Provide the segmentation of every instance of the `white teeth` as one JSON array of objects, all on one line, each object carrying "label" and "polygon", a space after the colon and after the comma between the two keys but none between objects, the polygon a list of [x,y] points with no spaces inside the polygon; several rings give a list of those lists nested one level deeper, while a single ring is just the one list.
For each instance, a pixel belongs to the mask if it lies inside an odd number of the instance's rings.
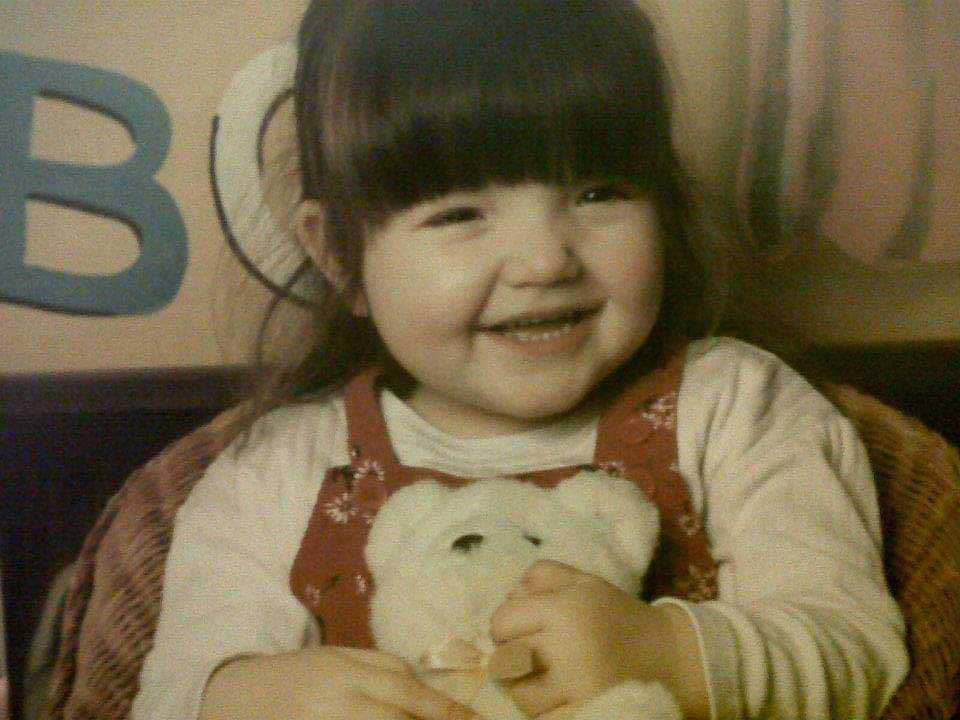
[{"label": "white teeth", "polygon": [[576,323],[568,322],[558,328],[543,332],[528,331],[522,330],[514,330],[508,331],[511,336],[522,342],[541,342],[551,340],[561,336],[571,331]]},{"label": "white teeth", "polygon": [[572,324],[578,321],[582,317],[580,313],[574,313],[574,314],[552,318],[546,318],[523,320],[518,320],[503,324],[501,327],[504,332],[512,332],[521,328],[538,325],[559,323]]}]

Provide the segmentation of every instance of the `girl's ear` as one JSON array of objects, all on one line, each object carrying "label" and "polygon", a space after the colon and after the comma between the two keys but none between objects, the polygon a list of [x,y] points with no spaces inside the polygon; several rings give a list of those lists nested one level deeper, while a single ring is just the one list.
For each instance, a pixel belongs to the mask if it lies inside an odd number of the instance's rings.
[{"label": "girl's ear", "polygon": [[575,513],[592,519],[600,524],[622,562],[639,576],[644,575],[651,561],[658,541],[660,525],[658,507],[646,497],[641,489],[633,482],[613,477],[602,471],[591,471],[587,470],[559,483],[555,491],[559,500]]},{"label": "girl's ear", "polygon": [[[324,234],[324,208],[318,200],[309,199],[300,201],[295,211],[293,223],[298,240],[301,246],[330,284],[339,291],[343,291],[347,285],[348,278],[337,260],[327,249]],[[363,289],[357,291],[352,301],[352,312],[358,316],[369,316],[369,309]]]},{"label": "girl's ear", "polygon": [[370,529],[365,548],[365,559],[375,579],[390,571],[398,554],[409,551],[411,541],[418,528],[433,514],[438,513],[455,491],[431,479],[418,481],[395,491],[383,504],[376,515]]}]

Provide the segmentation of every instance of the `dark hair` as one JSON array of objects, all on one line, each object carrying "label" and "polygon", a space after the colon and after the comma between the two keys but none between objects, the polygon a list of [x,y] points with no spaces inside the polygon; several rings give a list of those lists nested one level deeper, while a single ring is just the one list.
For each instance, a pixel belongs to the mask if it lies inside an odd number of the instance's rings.
[{"label": "dark hair", "polygon": [[396,369],[369,319],[353,317],[343,299],[360,288],[359,272],[364,236],[393,212],[454,189],[476,188],[490,181],[512,182],[530,180],[562,183],[592,177],[613,177],[633,182],[654,202],[666,243],[667,280],[662,312],[649,344],[701,335],[713,326],[719,286],[708,270],[716,267],[688,196],[689,185],[673,147],[666,75],[652,24],[632,0],[314,0],[304,15],[298,35],[298,61],[294,92],[302,196],[320,201],[325,210],[325,246],[348,277],[348,287],[337,292],[327,285],[317,303],[317,333],[308,356],[280,382],[288,399],[342,384],[362,364],[376,360]]}]

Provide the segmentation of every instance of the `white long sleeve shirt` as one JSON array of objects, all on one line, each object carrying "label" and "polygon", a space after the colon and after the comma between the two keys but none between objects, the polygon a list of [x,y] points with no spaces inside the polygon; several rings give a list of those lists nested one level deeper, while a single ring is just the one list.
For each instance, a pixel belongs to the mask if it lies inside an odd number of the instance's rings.
[{"label": "white long sleeve shirt", "polygon": [[[864,718],[877,716],[907,672],[903,619],[883,580],[878,504],[866,453],[851,424],[806,382],[771,354],[732,339],[709,338],[690,345],[677,401],[678,463],[719,565],[718,600],[700,603],[663,598],[686,609],[697,628],[713,718]],[[146,659],[132,713],[133,720],[183,720],[197,717],[202,690],[211,672],[225,660],[242,654],[286,652],[317,639],[316,622],[289,590],[289,573],[328,467],[348,464],[344,403],[339,396],[321,402],[277,410],[257,423],[250,444],[238,453],[226,452],[211,465],[178,514],[167,564],[161,611],[153,649]],[[592,462],[598,419],[573,417],[528,432],[483,439],[454,438],[431,426],[393,395],[384,391],[381,402],[390,438],[400,462],[466,477],[511,474]]]}]

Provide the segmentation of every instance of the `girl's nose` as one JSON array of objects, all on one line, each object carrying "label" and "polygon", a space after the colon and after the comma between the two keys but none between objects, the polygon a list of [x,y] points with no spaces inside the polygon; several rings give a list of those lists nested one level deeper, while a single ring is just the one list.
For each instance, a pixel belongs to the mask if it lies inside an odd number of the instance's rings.
[{"label": "girl's nose", "polygon": [[583,265],[576,251],[572,228],[562,219],[545,220],[524,223],[511,231],[501,272],[502,279],[506,284],[517,287],[560,284],[579,278],[583,272]]}]

